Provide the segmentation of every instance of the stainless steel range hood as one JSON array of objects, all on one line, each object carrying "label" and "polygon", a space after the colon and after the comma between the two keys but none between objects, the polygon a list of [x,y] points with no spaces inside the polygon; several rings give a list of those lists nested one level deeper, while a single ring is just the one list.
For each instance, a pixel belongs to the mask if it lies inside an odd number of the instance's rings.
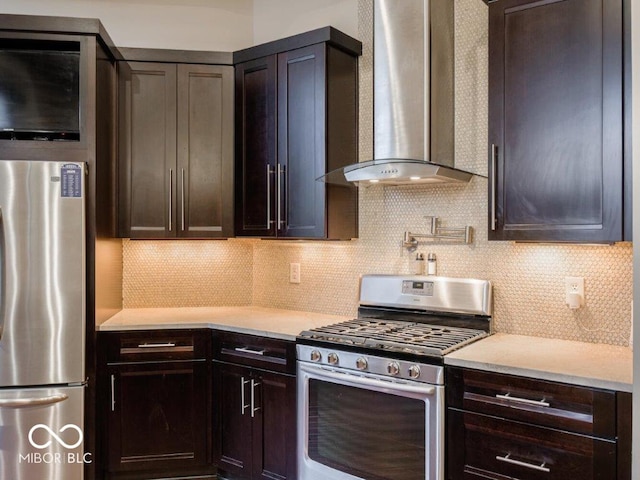
[{"label": "stainless steel range hood", "polygon": [[454,168],[454,2],[450,0],[374,0],[374,160],[351,165],[327,175],[324,180],[335,184],[347,182],[398,184],[468,182],[473,174]]}]

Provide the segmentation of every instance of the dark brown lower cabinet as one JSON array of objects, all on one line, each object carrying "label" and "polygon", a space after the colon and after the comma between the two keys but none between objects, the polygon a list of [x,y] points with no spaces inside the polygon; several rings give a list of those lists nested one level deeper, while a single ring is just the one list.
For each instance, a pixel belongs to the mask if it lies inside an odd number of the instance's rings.
[{"label": "dark brown lower cabinet", "polygon": [[630,480],[630,445],[631,395],[625,393],[468,369],[447,367],[447,480],[489,479],[548,480]]},{"label": "dark brown lower cabinet", "polygon": [[209,331],[165,332],[110,333],[103,345],[110,357],[102,374],[102,406],[104,414],[103,448],[105,479],[215,478],[215,469],[211,463],[210,446],[210,363],[207,352]]},{"label": "dark brown lower cabinet", "polygon": [[553,480],[567,480],[614,479],[616,470],[616,441],[584,436],[550,428],[535,426],[480,414],[450,409],[449,414],[448,442],[450,446],[449,479],[499,479],[516,478],[520,480],[548,479]]},{"label": "dark brown lower cabinet", "polygon": [[296,480],[296,385],[295,376],[291,370],[295,368],[294,343],[244,335],[220,334],[220,345],[214,350],[213,375],[213,386],[215,410],[214,429],[214,462],[217,466],[220,478],[231,479],[263,479]]}]

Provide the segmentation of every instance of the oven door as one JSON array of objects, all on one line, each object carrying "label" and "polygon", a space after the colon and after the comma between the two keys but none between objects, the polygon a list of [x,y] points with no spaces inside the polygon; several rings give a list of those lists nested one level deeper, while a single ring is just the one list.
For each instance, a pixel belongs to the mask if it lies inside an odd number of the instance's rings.
[{"label": "oven door", "polygon": [[299,480],[444,480],[444,387],[401,380],[391,380],[385,377],[316,365],[298,361],[298,434],[297,447]]}]

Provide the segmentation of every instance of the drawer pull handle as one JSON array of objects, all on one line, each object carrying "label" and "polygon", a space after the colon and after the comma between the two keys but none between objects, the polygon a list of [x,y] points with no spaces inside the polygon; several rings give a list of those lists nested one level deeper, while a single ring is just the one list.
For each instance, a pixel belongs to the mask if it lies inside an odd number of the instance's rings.
[{"label": "drawer pull handle", "polygon": [[507,400],[510,401],[529,405],[545,407],[549,407],[551,404],[546,401],[546,397],[541,400],[533,400],[511,396],[509,392],[506,394],[496,394],[496,398],[503,400]]},{"label": "drawer pull handle", "polygon": [[174,343],[154,343],[152,344],[146,343],[142,344],[138,344],[138,348],[171,348],[176,346],[176,344]]},{"label": "drawer pull handle", "polygon": [[246,353],[256,355],[264,356],[264,355],[266,351],[265,349],[259,350],[252,349],[247,347],[236,347],[234,350],[237,352]]},{"label": "drawer pull handle", "polygon": [[551,468],[546,467],[546,462],[544,462],[540,465],[531,464],[526,462],[524,462],[510,458],[511,452],[505,456],[496,456],[496,460],[511,464],[516,465],[534,470],[549,473]]}]

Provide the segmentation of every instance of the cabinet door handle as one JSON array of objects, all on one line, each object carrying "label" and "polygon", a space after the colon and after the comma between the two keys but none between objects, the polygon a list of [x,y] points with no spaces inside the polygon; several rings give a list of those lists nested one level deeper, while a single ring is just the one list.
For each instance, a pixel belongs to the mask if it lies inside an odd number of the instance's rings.
[{"label": "cabinet door handle", "polygon": [[498,399],[511,401],[516,403],[520,403],[529,405],[545,407],[549,407],[551,405],[546,401],[546,397],[541,400],[533,400],[517,397],[512,397],[510,393],[505,394],[497,394],[495,395]]},{"label": "cabinet door handle", "polygon": [[255,382],[252,378],[251,383],[251,417],[254,418],[255,414],[261,408],[255,406],[255,388],[261,385],[260,384],[259,382]]},{"label": "cabinet door handle", "polygon": [[266,224],[266,228],[268,231],[271,227],[272,222],[271,217],[271,190],[270,186],[271,182],[271,175],[272,171],[270,166],[268,163],[266,166],[266,205],[267,209]]},{"label": "cabinet door handle", "polygon": [[280,175],[282,176],[282,198],[284,198],[284,203],[282,206],[282,218],[280,219],[280,223],[283,229],[287,224],[287,168],[283,165],[280,171]]},{"label": "cabinet door handle", "polygon": [[281,174],[281,166],[278,162],[277,166],[276,177],[276,223],[277,221],[276,229],[279,230],[282,222],[281,217],[281,177],[280,172]]},{"label": "cabinet door handle", "polygon": [[181,170],[181,230],[185,232],[185,170],[183,167]]},{"label": "cabinet door handle", "polygon": [[115,404],[116,406],[115,397],[115,375],[111,374],[111,411],[115,413]]},{"label": "cabinet door handle", "polygon": [[491,212],[491,230],[495,232],[497,223],[496,214],[496,199],[497,177],[497,165],[498,147],[496,144],[492,144],[491,147]]},{"label": "cabinet door handle", "polygon": [[505,456],[495,456],[496,460],[530,469],[534,470],[549,473],[551,468],[546,467],[546,462],[542,462],[540,465],[532,464],[510,458],[511,452]]},{"label": "cabinet door handle", "polygon": [[[250,408],[250,405],[246,405],[245,402],[245,385],[251,382],[249,380],[245,380],[244,376],[242,376],[240,380],[241,398],[241,415],[244,415],[247,408]],[[253,392],[252,394],[252,399],[253,397]]]},{"label": "cabinet door handle", "polygon": [[173,169],[169,169],[169,203],[168,216],[169,214],[168,223],[168,228],[169,232],[171,232],[173,227],[172,220],[172,213],[173,207],[172,203],[173,191]]}]

